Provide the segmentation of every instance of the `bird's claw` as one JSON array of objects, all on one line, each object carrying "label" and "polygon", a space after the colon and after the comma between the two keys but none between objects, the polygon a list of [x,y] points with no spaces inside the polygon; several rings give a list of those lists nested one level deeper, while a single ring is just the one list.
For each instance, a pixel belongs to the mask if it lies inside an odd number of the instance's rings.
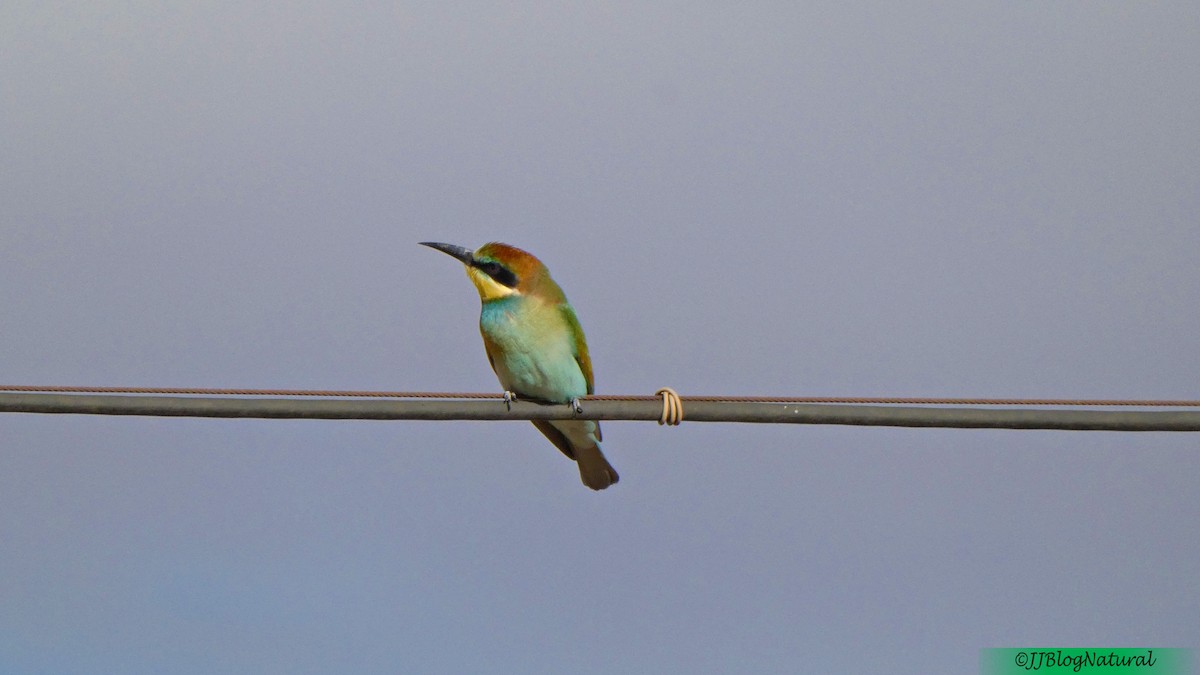
[{"label": "bird's claw", "polygon": [[510,391],[505,390],[503,397],[503,400],[505,404],[508,411],[511,411],[511,403],[516,400],[516,396]]},{"label": "bird's claw", "polygon": [[576,414],[581,414],[583,411],[581,404],[577,396],[570,401],[570,404]]}]

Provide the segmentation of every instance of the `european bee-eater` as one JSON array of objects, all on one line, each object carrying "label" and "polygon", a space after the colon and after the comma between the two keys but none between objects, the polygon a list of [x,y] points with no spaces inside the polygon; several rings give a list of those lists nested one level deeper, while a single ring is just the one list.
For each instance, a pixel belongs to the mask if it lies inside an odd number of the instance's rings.
[{"label": "european bee-eater", "polygon": [[[579,411],[578,397],[594,394],[593,372],[584,335],[574,310],[544,264],[530,253],[506,244],[489,242],[475,251],[445,243],[421,242],[461,261],[481,298],[480,329],[488,358],[508,399],[513,396],[552,403],[572,404]],[[602,490],[617,482],[619,477],[603,455],[599,444],[602,439],[598,422],[587,420],[534,420],[533,424],[562,452],[577,463],[582,482],[592,490]]]}]

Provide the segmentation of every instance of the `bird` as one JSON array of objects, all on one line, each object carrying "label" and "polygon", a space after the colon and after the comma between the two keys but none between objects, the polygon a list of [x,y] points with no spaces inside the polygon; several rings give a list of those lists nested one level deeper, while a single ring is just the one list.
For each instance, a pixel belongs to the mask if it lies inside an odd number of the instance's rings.
[{"label": "bird", "polygon": [[[436,242],[419,242],[424,246],[440,251],[462,262],[481,299],[480,330],[488,360],[505,392],[506,404],[514,398],[569,405],[581,413],[579,398],[594,393],[593,371],[585,337],[575,311],[545,265],[534,255],[517,247],[497,242],[488,243],[473,251],[461,246]],[[533,420],[534,426],[566,456],[576,462],[583,485],[593,490],[603,490],[618,482],[619,476],[605,457],[600,446],[602,439],[599,423],[591,420]]]}]

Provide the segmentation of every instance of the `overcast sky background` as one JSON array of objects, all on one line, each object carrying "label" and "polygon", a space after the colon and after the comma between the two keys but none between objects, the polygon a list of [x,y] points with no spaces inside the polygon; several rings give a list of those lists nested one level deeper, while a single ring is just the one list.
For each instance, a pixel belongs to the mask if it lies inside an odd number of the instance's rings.
[{"label": "overcast sky background", "polygon": [[[211,3],[9,1],[0,5],[0,382],[14,384],[187,386],[499,391],[477,333],[478,297],[456,262],[415,242],[510,242],[541,256],[572,299],[589,337],[598,393],[647,394],[666,384],[686,394],[1200,398],[1200,4],[1179,3],[594,3]],[[71,673],[354,672],[975,672],[979,648],[1011,646],[1195,647],[1200,630],[1200,438],[1196,434],[923,430],[748,425],[605,423],[605,449],[622,482],[602,494],[584,489],[574,468],[527,423],[238,421],[0,415],[0,671]]]}]

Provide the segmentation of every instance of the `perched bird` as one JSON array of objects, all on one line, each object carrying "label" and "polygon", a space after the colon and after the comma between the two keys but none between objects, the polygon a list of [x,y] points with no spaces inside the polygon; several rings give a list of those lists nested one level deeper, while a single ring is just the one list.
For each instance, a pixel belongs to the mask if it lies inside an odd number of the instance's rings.
[{"label": "perched bird", "polygon": [[[530,253],[504,243],[488,243],[475,251],[446,243],[420,242],[462,261],[481,298],[480,329],[488,359],[505,391],[506,402],[513,397],[571,405],[580,410],[578,398],[594,392],[593,372],[584,335],[574,310],[544,264]],[[603,455],[599,444],[602,439],[598,422],[587,420],[534,420],[533,424],[566,456],[576,461],[583,484],[594,490],[602,490],[619,481],[618,475]]]}]

